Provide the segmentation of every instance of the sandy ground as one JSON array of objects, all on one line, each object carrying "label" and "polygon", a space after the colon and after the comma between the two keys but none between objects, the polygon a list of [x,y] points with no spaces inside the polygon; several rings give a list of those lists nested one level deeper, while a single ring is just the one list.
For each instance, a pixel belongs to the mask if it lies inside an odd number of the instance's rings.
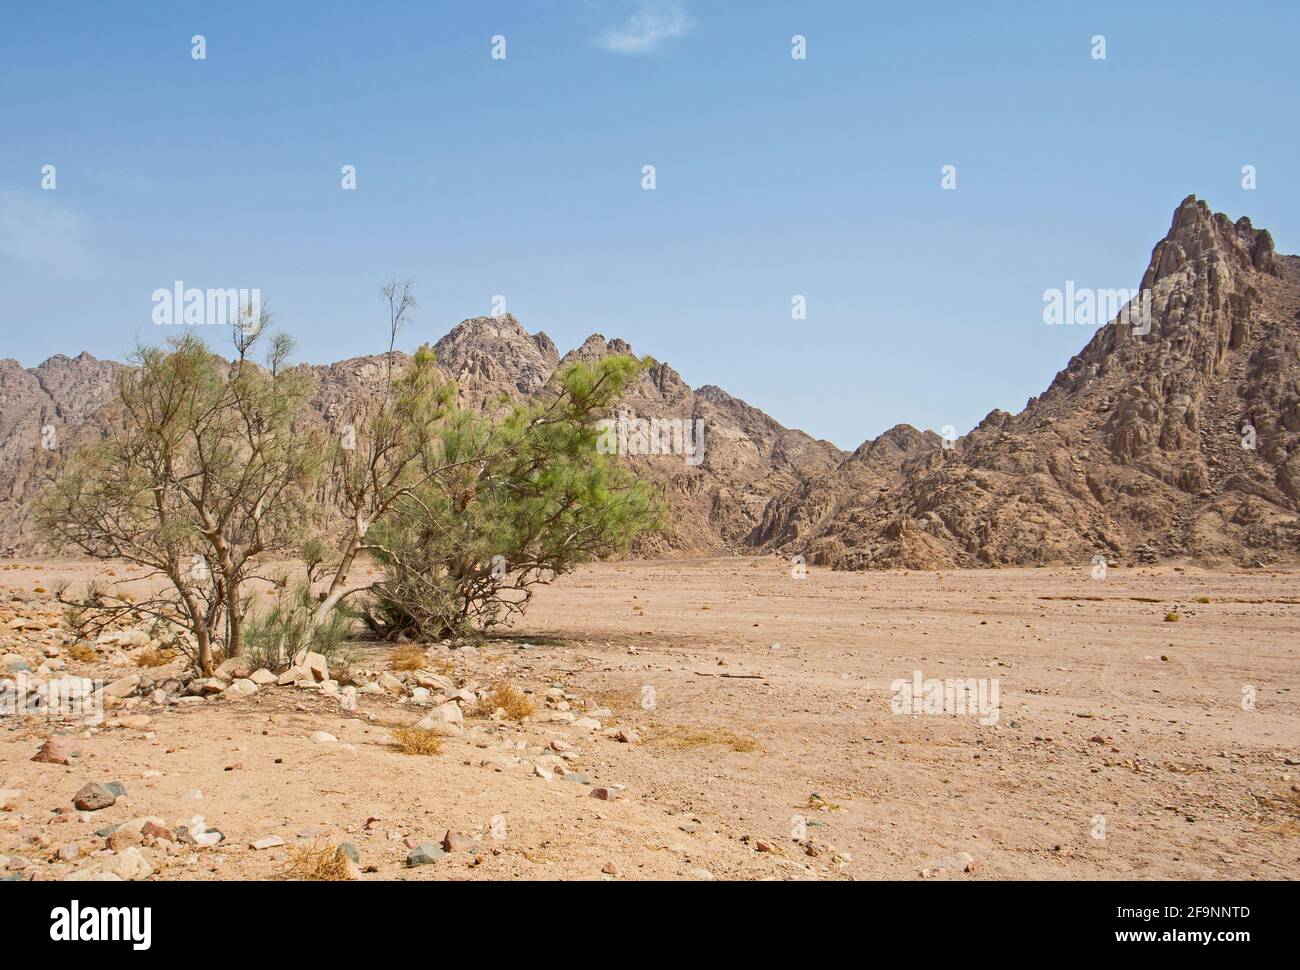
[{"label": "sandy ground", "polygon": [[[44,878],[59,878],[96,858],[60,863],[53,853],[71,841],[96,850],[95,829],[145,814],[179,823],[198,813],[227,836],[216,849],[143,850],[158,878],[267,878],[285,870],[294,845],[353,843],[370,879],[796,878],[801,879],[1288,879],[1300,876],[1300,572],[1212,572],[1193,567],[1114,569],[1100,582],[1085,568],[853,574],[812,569],[797,581],[785,561],[769,558],[603,564],[586,567],[541,591],[523,623],[475,651],[434,649],[462,679],[487,684],[505,675],[539,695],[553,685],[610,712],[593,733],[538,715],[519,725],[475,718],[434,757],[401,754],[390,745],[387,725],[415,720],[422,712],[392,698],[363,696],[354,715],[317,691],[270,687],[249,698],[178,707],[134,706],[152,719],[147,729],[103,726],[74,733],[83,754],[70,768],[30,762],[51,724],[8,717],[0,730],[0,788],[22,790],[0,814],[0,854],[35,861]],[[974,714],[895,712],[895,681],[911,681],[921,678],[997,680],[999,706]],[[50,813],[87,782],[112,780],[129,790],[112,808],[55,823]],[[0,586],[30,592],[104,567],[51,562],[0,571]],[[449,829],[475,836],[481,848],[417,868],[404,868],[409,842],[438,842]],[[537,777],[533,768],[551,739],[569,740],[578,750],[572,767],[591,781]],[[364,669],[384,670],[388,647],[362,643]],[[287,847],[253,852],[247,843],[274,834]],[[624,786],[617,801],[590,797],[594,786]],[[630,727],[641,740],[622,744],[603,731]],[[88,676],[122,674],[69,662],[70,671]],[[311,731],[332,732],[339,744],[312,743]]]}]

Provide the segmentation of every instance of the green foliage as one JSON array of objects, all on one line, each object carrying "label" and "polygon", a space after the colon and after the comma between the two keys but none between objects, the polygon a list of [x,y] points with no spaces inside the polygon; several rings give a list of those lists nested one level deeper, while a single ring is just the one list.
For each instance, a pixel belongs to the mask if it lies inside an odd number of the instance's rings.
[{"label": "green foliage", "polygon": [[[372,594],[364,619],[385,636],[408,630],[432,637],[485,629],[526,608],[535,587],[585,561],[622,552],[641,531],[657,526],[657,511],[650,487],[597,448],[597,424],[651,361],[618,356],[568,366],[531,402],[509,405],[499,420],[456,407],[456,386],[438,368],[433,350],[423,345],[400,371],[391,347],[414,302],[409,283],[385,287],[390,313],[389,371],[382,392],[361,399],[349,435],[325,438],[310,410],[311,382],[307,369],[285,367],[293,342],[282,334],[271,339],[265,368],[246,359],[266,318],[235,333],[236,360],[224,362],[191,332],[160,347],[142,347],[121,380],[117,421],[106,437],[64,459],[36,512],[50,543],[104,559],[122,558],[144,566],[171,585],[143,603],[117,598],[91,586],[80,599],[61,599],[87,631],[125,619],[149,618],[189,630],[197,669],[210,673],[214,657],[247,654],[252,663],[282,671],[304,645],[331,658],[340,652],[357,615],[342,606],[353,594]],[[252,617],[245,584],[259,579],[258,564],[296,548],[307,569],[298,586],[279,580],[274,605]],[[349,572],[360,556],[375,559],[385,571],[378,585],[348,586]]]},{"label": "green foliage", "polygon": [[[240,590],[260,556],[294,542],[310,509],[323,449],[315,433],[295,426],[312,391],[307,371],[282,367],[292,343],[282,336],[273,341],[267,369],[243,359],[254,337],[237,342],[241,355],[233,365],[212,354],[197,335],[190,332],[159,347],[141,347],[120,379],[116,421],[105,438],[65,458],[36,507],[37,520],[48,542],[102,559],[124,559],[147,567],[172,585],[137,608],[141,614],[185,625],[194,635],[196,665],[209,671],[215,642],[230,632],[221,650],[228,656],[239,653],[243,602]],[[80,603],[88,629],[119,617],[124,608],[88,591]]]},{"label": "green foliage", "polygon": [[390,515],[376,526],[370,540],[386,574],[373,591],[376,604],[368,616],[373,629],[388,634],[404,631],[437,637],[485,629],[526,608],[534,586],[572,569],[579,563],[625,550],[638,533],[655,525],[656,515],[652,490],[611,457],[598,453],[596,421],[607,413],[647,363],[617,355],[593,363],[581,362],[565,367],[541,399],[514,407],[500,423],[460,410],[441,421],[438,439],[428,441],[423,466],[439,470],[396,503]]},{"label": "green foliage", "polygon": [[275,601],[268,609],[251,617],[245,628],[245,657],[253,667],[263,667],[278,673],[290,668],[295,653],[304,646],[325,656],[332,667],[340,663],[346,666],[350,658],[346,648],[346,642],[355,625],[357,615],[345,606],[335,607],[323,622],[312,625],[316,602],[307,583],[301,582],[290,587],[286,584],[280,585]]}]

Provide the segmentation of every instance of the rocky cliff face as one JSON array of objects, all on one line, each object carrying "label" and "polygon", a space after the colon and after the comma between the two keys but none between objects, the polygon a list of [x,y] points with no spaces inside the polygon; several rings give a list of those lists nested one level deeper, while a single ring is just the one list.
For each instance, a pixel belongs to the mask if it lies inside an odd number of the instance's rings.
[{"label": "rocky cliff face", "polygon": [[[774,501],[753,539],[761,545],[843,568],[902,566],[916,568],[1087,561],[1101,553],[1111,562],[1182,558],[1248,564],[1300,559],[1300,273],[1300,258],[1276,254],[1270,234],[1212,211],[1191,196],[1176,209],[1170,231],[1154,248],[1141,288],[1151,294],[1150,328],[1122,317],[1103,327],[1052,383],[1017,416],[994,410],[966,437],[947,450],[937,438],[897,428],[857,451],[833,473]],[[877,458],[870,472],[860,466],[863,455]]]},{"label": "rocky cliff face", "polygon": [[32,532],[28,514],[30,502],[56,460],[59,449],[74,448],[79,441],[99,434],[102,410],[114,400],[120,364],[98,360],[84,352],[72,360],[60,354],[31,369],[24,369],[14,360],[0,360],[0,553],[10,554],[19,546],[30,548]]},{"label": "rocky cliff face", "polygon": [[[636,550],[643,555],[677,553],[708,554],[745,547],[769,502],[812,476],[828,473],[838,465],[844,454],[837,447],[798,431],[785,428],[763,412],[711,385],[692,390],[675,370],[664,363],[657,363],[633,385],[618,411],[625,427],[633,430],[637,421],[680,421],[694,448],[694,434],[702,427],[703,453],[646,454],[644,446],[629,449],[642,452],[625,458],[640,474],[659,484],[668,501],[668,516],[661,534],[645,540]],[[579,348],[565,356],[561,363],[634,352],[624,341],[593,335]],[[633,442],[635,433],[629,429],[628,440]]]},{"label": "rocky cliff face", "polygon": [[[766,550],[844,568],[928,568],[1087,561],[1099,553],[1110,562],[1182,559],[1249,564],[1300,560],[1300,258],[1276,254],[1270,234],[1188,198],[1177,208],[1168,234],[1155,246],[1141,286],[1151,294],[1149,328],[1120,318],[1101,328],[1044,392],[1016,416],[996,410],[957,443],[900,424],[850,454],[790,428],[714,386],[693,389],[667,364],[659,363],[637,381],[616,416],[632,452],[624,459],[661,487],[669,508],[664,531],[635,550],[644,555]],[[61,355],[27,371],[11,360],[0,362],[0,552],[30,552],[36,549],[26,509],[54,455],[41,447],[41,427],[53,424],[61,449],[102,431],[121,365],[83,355],[71,360]],[[625,342],[596,335],[562,358],[546,334],[529,334],[512,315],[467,319],[434,345],[441,365],[458,382],[461,405],[491,411],[539,392],[560,365],[633,350]],[[359,400],[381,388],[390,364],[381,354],[315,367],[314,413],[335,428],[349,421]],[[690,441],[703,426],[703,453]]]}]

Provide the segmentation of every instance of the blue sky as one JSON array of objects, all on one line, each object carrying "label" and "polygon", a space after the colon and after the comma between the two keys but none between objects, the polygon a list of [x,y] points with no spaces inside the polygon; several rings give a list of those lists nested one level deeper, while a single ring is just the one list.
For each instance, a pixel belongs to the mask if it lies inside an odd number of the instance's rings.
[{"label": "blue sky", "polygon": [[[58,352],[122,359],[135,344],[165,335],[150,322],[152,291],[174,285],[257,288],[309,362],[377,352],[383,344],[378,286],[390,276],[414,277],[421,308],[403,346],[435,340],[463,318],[488,313],[497,293],[530,331],[544,329],[564,352],[598,331],[670,363],[693,385],[717,384],[789,424],[849,448],[899,422],[965,432],[994,407],[1019,411],[1092,335],[1087,329],[1043,325],[1043,290],[1054,287],[1134,288],[1177,203],[1189,193],[1272,230],[1282,252],[1300,252],[1300,203],[1297,191],[1300,8],[1296,4],[1146,3],[1065,4],[602,0],[329,3],[73,3],[6,4],[0,20],[0,353],[31,366]],[[357,166],[357,190],[340,188],[342,165]],[[941,190],[940,167],[956,165],[957,189]],[[790,58],[792,35],[807,37],[807,60]],[[57,189],[41,189],[41,166],[56,165]],[[791,320],[793,295],[807,297],[807,320]],[[1257,189],[1242,189],[1241,167],[1256,166]],[[642,190],[643,165],[656,165],[656,190]],[[206,60],[191,58],[192,35],[205,35]],[[1092,59],[1093,35],[1106,36],[1106,60]],[[506,59],[491,58],[492,36],[506,37]]]}]

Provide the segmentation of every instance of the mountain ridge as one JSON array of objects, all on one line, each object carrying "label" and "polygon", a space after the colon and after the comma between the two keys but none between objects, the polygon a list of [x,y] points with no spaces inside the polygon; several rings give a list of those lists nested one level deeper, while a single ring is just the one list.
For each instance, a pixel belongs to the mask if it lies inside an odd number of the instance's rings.
[{"label": "mountain ridge", "polygon": [[[995,409],[955,442],[901,423],[848,452],[780,422],[714,384],[691,388],[667,362],[656,362],[632,386],[619,410],[643,418],[704,422],[706,450],[697,466],[676,455],[630,455],[625,460],[662,489],[669,512],[664,532],[639,542],[637,555],[768,552],[842,568],[942,568],[1075,562],[1099,555],[1112,562],[1187,558],[1252,565],[1300,558],[1300,257],[1278,254],[1269,231],[1227,217],[1190,195],[1175,209],[1169,230],[1154,246],[1140,288],[1151,297],[1149,332],[1120,317],[1105,323],[1018,414]],[[102,433],[120,364],[81,354],[57,354],[33,368],[0,360],[0,550],[11,555],[36,548],[25,509],[56,456],[40,448],[40,427],[53,423],[62,448]],[[433,344],[441,369],[457,381],[461,406],[490,411],[537,394],[566,362],[634,352],[626,341],[596,333],[563,355],[545,332],[530,333],[511,315],[468,317]],[[362,395],[376,391],[390,369],[381,353],[324,364],[303,364],[317,380],[311,408],[328,425],[344,422]],[[1252,447],[1240,447],[1246,426],[1252,429]],[[397,367],[410,357],[394,351]]]}]

